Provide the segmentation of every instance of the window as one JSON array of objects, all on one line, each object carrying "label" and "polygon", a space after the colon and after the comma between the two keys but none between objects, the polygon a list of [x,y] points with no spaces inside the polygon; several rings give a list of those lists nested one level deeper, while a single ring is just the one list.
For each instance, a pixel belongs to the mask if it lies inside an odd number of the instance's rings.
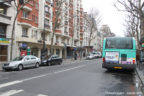
[{"label": "window", "polygon": [[50,7],[46,6],[45,7],[45,12],[49,12]]},{"label": "window", "polygon": [[6,25],[4,24],[0,24],[0,38],[6,38]]},{"label": "window", "polygon": [[49,28],[50,30],[49,21],[50,20],[45,19],[45,27]]},{"label": "window", "polygon": [[1,49],[0,54],[0,62],[5,61],[9,60],[8,59],[8,55],[7,48],[9,47],[5,46],[1,45],[3,46],[1,46],[0,44],[0,51]]},{"label": "window", "polygon": [[36,59],[36,57],[35,56],[31,56],[31,59]]},{"label": "window", "polygon": [[38,34],[37,31],[34,31],[34,38],[37,39],[38,38]]},{"label": "window", "polygon": [[29,1],[29,5],[30,3],[33,7],[34,4],[34,1]]},{"label": "window", "polygon": [[38,3],[35,3],[36,10],[37,9],[39,8]]},{"label": "window", "polygon": [[23,11],[23,18],[28,18],[29,14],[29,12],[24,10]]},{"label": "window", "polygon": [[0,7],[0,14],[6,14],[6,8]]},{"label": "window", "polygon": [[28,37],[28,28],[22,28],[22,37]]},{"label": "window", "polygon": [[38,18],[39,17],[35,16],[35,23],[38,24]]},{"label": "window", "polygon": [[35,15],[32,15],[32,21],[35,21]]},{"label": "window", "polygon": [[132,38],[107,38],[106,41],[106,48],[117,49],[132,49],[133,47],[133,45]]}]

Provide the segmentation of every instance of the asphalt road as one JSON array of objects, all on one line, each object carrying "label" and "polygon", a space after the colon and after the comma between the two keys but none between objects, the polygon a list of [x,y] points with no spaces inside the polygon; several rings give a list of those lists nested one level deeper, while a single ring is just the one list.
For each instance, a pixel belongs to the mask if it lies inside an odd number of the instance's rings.
[{"label": "asphalt road", "polygon": [[139,80],[135,72],[119,71],[107,71],[106,69],[102,69],[101,65],[103,60],[99,59],[94,59],[96,60],[85,60],[79,63],[67,64],[65,64],[53,66],[47,67],[49,66],[45,66],[35,69],[26,69],[22,71],[2,72],[0,72],[0,96],[143,96],[141,91],[140,90],[140,86]]}]

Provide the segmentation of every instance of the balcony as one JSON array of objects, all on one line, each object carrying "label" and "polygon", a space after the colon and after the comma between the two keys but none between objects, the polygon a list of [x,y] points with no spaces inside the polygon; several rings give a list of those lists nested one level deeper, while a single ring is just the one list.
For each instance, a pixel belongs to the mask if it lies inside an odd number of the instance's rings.
[{"label": "balcony", "polygon": [[28,7],[29,6],[24,6],[23,9],[28,11],[32,11],[32,8]]},{"label": "balcony", "polygon": [[51,16],[50,12],[46,12],[45,15],[46,17],[50,18]]},{"label": "balcony", "polygon": [[4,14],[0,14],[0,23],[9,24],[11,24],[11,17]]},{"label": "balcony", "polygon": [[51,3],[51,0],[45,0],[46,2]]},{"label": "balcony", "polygon": [[83,40],[82,36],[80,39],[81,40]]}]

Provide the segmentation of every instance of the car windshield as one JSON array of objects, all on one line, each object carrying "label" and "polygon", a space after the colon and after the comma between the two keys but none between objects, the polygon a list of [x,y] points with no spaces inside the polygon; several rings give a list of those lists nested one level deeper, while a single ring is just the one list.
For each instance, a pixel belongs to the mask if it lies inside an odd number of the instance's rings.
[{"label": "car windshield", "polygon": [[11,61],[20,61],[25,57],[21,56],[19,57],[17,57]]},{"label": "car windshield", "polygon": [[43,59],[48,59],[52,56],[50,54],[49,56],[47,56]]}]

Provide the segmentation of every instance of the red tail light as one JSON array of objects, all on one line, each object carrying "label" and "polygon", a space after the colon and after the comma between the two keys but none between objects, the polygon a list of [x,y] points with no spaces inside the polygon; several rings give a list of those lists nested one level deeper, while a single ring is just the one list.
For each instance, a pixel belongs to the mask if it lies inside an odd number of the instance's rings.
[{"label": "red tail light", "polygon": [[103,62],[105,62],[105,58],[103,56]]},{"label": "red tail light", "polygon": [[135,60],[133,60],[133,64],[135,64]]}]

